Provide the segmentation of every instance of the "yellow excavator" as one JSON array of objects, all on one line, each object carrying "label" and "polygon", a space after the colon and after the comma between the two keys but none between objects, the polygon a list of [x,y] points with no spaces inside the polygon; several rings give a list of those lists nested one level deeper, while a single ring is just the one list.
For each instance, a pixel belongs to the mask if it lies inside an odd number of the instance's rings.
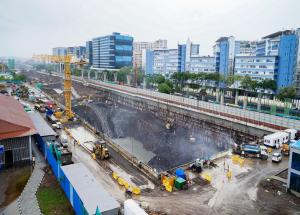
[{"label": "yellow excavator", "polygon": [[94,159],[98,159],[102,160],[110,158],[109,157],[109,151],[106,145],[106,142],[103,140],[101,140],[96,142],[94,147],[93,150],[92,156]]}]

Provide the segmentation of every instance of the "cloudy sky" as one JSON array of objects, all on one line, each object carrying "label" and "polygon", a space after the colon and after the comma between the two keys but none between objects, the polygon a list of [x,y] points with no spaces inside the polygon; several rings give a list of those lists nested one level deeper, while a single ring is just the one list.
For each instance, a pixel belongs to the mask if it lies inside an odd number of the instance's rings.
[{"label": "cloudy sky", "polygon": [[255,40],[278,30],[300,27],[300,0],[294,0],[50,0],[0,0],[0,56],[30,57],[32,54],[51,53],[52,47],[61,46],[85,45],[85,41],[97,36],[105,35],[115,32],[119,32],[132,35],[136,41],[151,41],[161,38],[168,39],[169,48],[175,48],[178,42],[184,42],[189,36],[194,43],[200,43],[200,50],[203,55],[212,54],[212,47],[217,37],[234,35],[238,39]]}]

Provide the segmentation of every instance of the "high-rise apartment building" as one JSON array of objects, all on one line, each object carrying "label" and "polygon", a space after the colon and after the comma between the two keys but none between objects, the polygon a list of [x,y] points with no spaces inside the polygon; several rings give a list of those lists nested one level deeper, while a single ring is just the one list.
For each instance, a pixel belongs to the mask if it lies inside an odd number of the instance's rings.
[{"label": "high-rise apartment building", "polygon": [[119,33],[113,33],[113,34],[105,36],[95,38],[92,40],[93,56],[93,68],[98,69],[118,69],[125,66],[132,66],[133,48],[133,36],[123,35]]}]

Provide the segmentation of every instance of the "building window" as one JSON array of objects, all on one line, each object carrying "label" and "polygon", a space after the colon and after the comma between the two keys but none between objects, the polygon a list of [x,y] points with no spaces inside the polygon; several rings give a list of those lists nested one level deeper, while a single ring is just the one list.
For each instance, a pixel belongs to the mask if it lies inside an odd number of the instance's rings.
[{"label": "building window", "polygon": [[291,168],[295,170],[300,171],[300,154],[298,154],[294,152],[293,151],[292,158],[292,163]]}]

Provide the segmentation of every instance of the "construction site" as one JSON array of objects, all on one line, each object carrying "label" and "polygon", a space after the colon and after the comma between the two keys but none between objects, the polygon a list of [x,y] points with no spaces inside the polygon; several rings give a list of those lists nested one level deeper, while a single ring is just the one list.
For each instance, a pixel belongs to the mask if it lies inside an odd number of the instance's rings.
[{"label": "construction site", "polygon": [[[126,94],[93,84],[94,82],[79,80],[73,77],[72,86],[72,110],[76,121],[64,123],[64,130],[58,130],[59,136],[69,136],[68,142],[73,143],[68,148],[72,153],[73,161],[83,163],[93,174],[101,185],[115,198],[121,203],[128,198],[132,198],[139,202],[150,214],[194,214],[195,209],[199,212],[217,214],[221,212],[231,214],[236,212],[256,214],[277,212],[279,208],[282,213],[291,213],[299,210],[299,200],[293,197],[287,204],[288,194],[283,194],[282,184],[273,185],[274,181],[270,177],[286,167],[288,161],[285,157],[281,163],[277,165],[258,159],[243,159],[232,157],[231,150],[238,145],[248,143],[261,144],[264,136],[283,128],[267,123],[256,125],[256,121],[251,120],[240,123],[241,117],[234,121],[223,118],[195,112],[162,100],[145,99],[131,94]],[[48,74],[38,71],[23,71],[30,85],[34,86],[38,83],[43,85],[42,90],[46,97],[62,108],[65,108],[64,89],[64,81],[59,73]],[[104,140],[109,154],[109,158],[101,152],[98,157],[94,149],[99,140]],[[174,174],[178,178],[179,170],[184,170],[182,186],[177,180],[172,182]],[[128,196],[128,187],[135,189],[132,196]],[[193,168],[201,160],[201,169]],[[270,203],[269,198],[275,199]]]},{"label": "construction site", "polygon": [[[150,104],[121,96],[117,94],[113,94],[106,90],[96,89],[74,82],[73,86],[77,99],[73,95],[73,110],[78,116],[89,124],[98,132],[102,133],[128,152],[132,156],[154,169],[158,172],[170,170],[182,165],[188,164],[197,159],[209,159],[217,154],[229,150],[236,143],[241,143],[245,141],[254,141],[259,139],[263,135],[257,136],[246,131],[236,129],[232,127],[206,120],[197,119],[193,119],[191,115],[167,106],[163,107],[165,105]],[[42,74],[34,73],[29,77],[46,83],[43,90],[56,100],[64,103],[62,95],[63,90],[63,83],[61,79],[54,76],[50,77]],[[87,98],[85,102],[83,98]]]}]

